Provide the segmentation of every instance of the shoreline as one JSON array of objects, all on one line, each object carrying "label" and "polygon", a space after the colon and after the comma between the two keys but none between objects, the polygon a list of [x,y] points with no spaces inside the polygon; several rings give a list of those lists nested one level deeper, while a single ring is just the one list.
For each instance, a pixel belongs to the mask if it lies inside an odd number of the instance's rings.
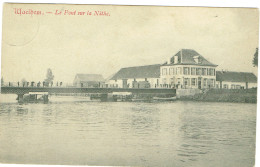
[{"label": "shoreline", "polygon": [[194,95],[182,96],[178,98],[178,100],[183,101],[191,101],[210,102],[222,102],[241,103],[251,103],[256,104],[257,102],[257,89],[212,89],[207,91],[206,91],[203,93],[199,93]]}]

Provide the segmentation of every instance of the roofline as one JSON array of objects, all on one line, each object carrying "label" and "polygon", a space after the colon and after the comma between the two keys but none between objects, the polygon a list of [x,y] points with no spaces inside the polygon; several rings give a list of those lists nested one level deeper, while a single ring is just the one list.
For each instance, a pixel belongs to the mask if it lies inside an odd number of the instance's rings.
[{"label": "roofline", "polygon": [[91,74],[87,73],[89,74],[82,73],[78,73],[74,76],[81,75],[101,75],[102,77],[102,74]]},{"label": "roofline", "polygon": [[166,64],[161,66],[169,66],[182,65],[189,65],[202,66],[207,66],[216,67],[219,65],[212,64],[212,65],[198,64],[184,63],[179,63],[175,64]]},{"label": "roofline", "polygon": [[256,76],[253,72],[246,72],[232,71],[222,71],[216,70],[216,72],[227,73],[227,72],[240,73],[245,73],[254,74]]},{"label": "roofline", "polygon": [[216,78],[216,81],[223,82],[240,82],[245,83],[243,82],[253,83],[257,83],[257,81],[240,81],[226,80],[217,80]]},{"label": "roofline", "polygon": [[140,67],[153,66],[161,66],[163,64],[154,64],[150,65],[146,65],[138,66],[124,67],[119,70],[129,68]]},{"label": "roofline", "polygon": [[150,79],[148,78],[156,79],[160,79],[160,75],[159,77],[138,77],[132,78],[134,77],[124,78],[120,78],[122,77],[118,78],[114,79],[115,78],[108,79],[110,80],[114,80],[127,79],[141,79],[145,78]]}]

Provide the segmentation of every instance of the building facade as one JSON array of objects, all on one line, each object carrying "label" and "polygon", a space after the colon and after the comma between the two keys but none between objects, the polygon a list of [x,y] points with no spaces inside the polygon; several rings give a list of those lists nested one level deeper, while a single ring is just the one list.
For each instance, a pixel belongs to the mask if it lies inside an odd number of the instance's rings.
[{"label": "building facade", "polygon": [[195,51],[190,49],[182,49],[170,59],[167,63],[163,64],[160,68],[160,84],[161,82],[160,87],[173,88],[196,88],[200,89],[207,88],[213,88],[215,87],[216,79],[216,69],[217,65],[214,64],[205,59],[205,58]]},{"label": "building facade", "polygon": [[144,66],[130,67],[121,69],[106,82],[106,87],[131,88],[171,88],[194,89],[204,89],[217,88],[236,89],[240,88],[243,89],[257,87],[257,79],[255,75],[251,73],[246,73],[232,72],[224,73],[216,72],[216,68],[217,66],[206,59],[196,51],[191,49],[182,49],[174,55],[166,63]]},{"label": "building facade", "polygon": [[160,64],[157,64],[153,65],[142,66],[123,68],[121,69],[106,82],[106,87],[126,88],[155,88],[159,86],[160,76]]},{"label": "building facade", "polygon": [[105,81],[102,75],[98,74],[76,74],[76,75],[73,82],[73,86],[76,87],[94,88],[100,87],[104,87],[105,83]]},{"label": "building facade", "polygon": [[257,88],[257,78],[253,73],[245,72],[240,72],[222,71],[217,71],[216,74],[216,88],[223,89],[244,89]]}]

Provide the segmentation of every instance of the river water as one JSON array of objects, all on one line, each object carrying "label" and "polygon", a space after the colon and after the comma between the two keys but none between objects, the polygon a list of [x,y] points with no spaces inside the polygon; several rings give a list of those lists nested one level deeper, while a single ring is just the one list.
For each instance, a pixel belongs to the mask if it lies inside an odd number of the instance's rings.
[{"label": "river water", "polygon": [[204,167],[250,167],[254,166],[255,146],[256,120],[256,104],[223,103],[201,102],[185,102],[181,101],[154,103],[132,102],[87,102],[81,98],[66,97],[58,98],[50,98],[51,102],[48,104],[25,104],[21,105],[17,104],[13,97],[8,101],[7,95],[2,95],[0,105],[0,162],[5,163],[57,164],[76,165],[145,166],[176,166],[180,167],[185,166]]}]

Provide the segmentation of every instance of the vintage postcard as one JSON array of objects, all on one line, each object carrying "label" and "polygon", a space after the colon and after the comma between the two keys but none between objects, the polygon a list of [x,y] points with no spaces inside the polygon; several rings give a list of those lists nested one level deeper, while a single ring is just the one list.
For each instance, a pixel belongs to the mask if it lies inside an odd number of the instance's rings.
[{"label": "vintage postcard", "polygon": [[3,8],[1,68],[0,121],[0,163],[7,164],[89,165],[94,166],[113,166],[222,167],[253,167],[255,162],[257,84],[259,20],[259,11],[255,8],[170,7],[162,6],[79,5],[57,4],[29,4],[5,3]]}]

